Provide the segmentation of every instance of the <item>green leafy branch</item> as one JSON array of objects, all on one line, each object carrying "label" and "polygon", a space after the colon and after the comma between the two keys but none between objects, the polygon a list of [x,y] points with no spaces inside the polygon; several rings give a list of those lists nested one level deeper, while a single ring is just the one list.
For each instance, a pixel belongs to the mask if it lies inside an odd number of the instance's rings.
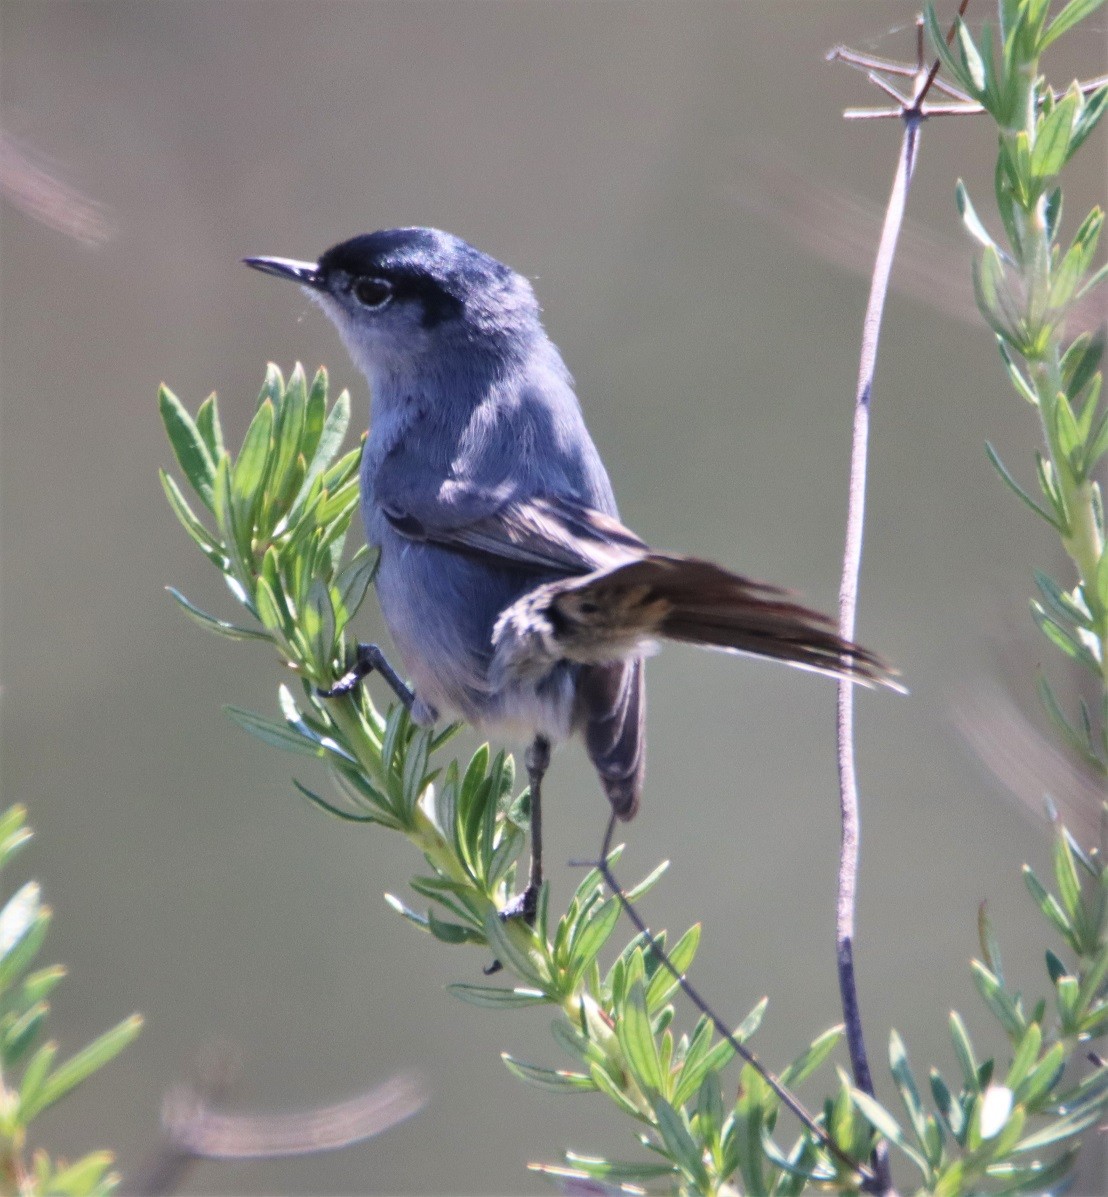
[{"label": "green leafy branch", "polygon": [[[321,696],[353,656],[347,632],[373,572],[366,549],[342,564],[342,539],[356,509],[357,450],[335,460],[349,415],[345,393],[328,409],[326,375],[320,372],[309,387],[299,366],[286,383],[272,365],[237,460],[224,447],[214,395],[203,403],[194,419],[164,387],[160,397],[163,418],[179,465],[210,519],[202,522],[167,475],[166,492],[180,520],[258,626],[238,626],[206,614],[175,594],[191,617],[218,634],[269,642],[300,677],[299,685],[280,687],[280,720],[230,708],[234,721],[270,744],[324,762],[342,798],[335,802],[298,781],[297,788],[310,802],[349,822],[398,830],[420,849],[428,867],[410,885],[428,905],[420,911],[393,895],[387,900],[404,918],[443,943],[477,945],[502,963],[512,985],[462,982],[448,987],[457,998],[491,1010],[545,1004],[557,1009],[551,1033],[571,1064],[560,1068],[503,1056],[514,1076],[558,1093],[601,1093],[630,1118],[650,1158],[625,1162],[570,1155],[563,1166],[535,1165],[551,1175],[675,1192],[796,1194],[813,1185],[862,1192],[865,1177],[842,1164],[809,1129],[784,1148],[776,1141],[781,1099],[749,1064],[726,1080],[735,1052],[704,1017],[684,1034],[675,1027],[676,982],[645,935],[637,935],[602,966],[621,912],[594,869],[584,876],[561,917],[553,917],[544,887],[533,926],[499,917],[513,889],[527,828],[528,794],[516,793],[514,760],[483,745],[467,762],[435,760],[456,729],[417,729],[400,705],[381,715],[365,687],[337,698]],[[844,1157],[863,1161],[882,1138],[923,1171],[928,1189],[952,1193],[1002,1179],[1007,1192],[1038,1184],[1060,1161],[1036,1154],[1059,1144],[1064,1153],[1105,1101],[1107,1086],[1095,1080],[1062,1086],[1062,1062],[1104,1029],[1105,875],[1096,858],[1078,853],[1067,839],[1058,854],[1058,898],[1036,897],[1076,961],[1068,968],[1050,953],[1051,978],[1069,1021],[1047,1027],[1044,1002],[1026,1016],[1018,997],[1007,993],[991,941],[974,977],[1016,1054],[1002,1081],[1012,1101],[997,1096],[994,1061],[978,1064],[960,1019],[951,1023],[964,1080],[957,1095],[933,1073],[934,1114],[924,1111],[899,1038],[893,1037],[892,1070],[910,1118],[906,1124],[855,1088],[843,1072],[816,1120]],[[779,1077],[791,1089],[807,1080],[841,1043],[835,1027],[817,1037]],[[669,945],[663,932],[654,938],[680,974],[693,965],[700,932],[695,925]],[[756,1032],[767,1006],[763,1000],[734,1030],[743,1044]],[[636,901],[660,878],[663,865],[626,895]],[[312,428],[329,428],[327,452],[320,452]]]},{"label": "green leafy branch", "polygon": [[[416,729],[401,705],[380,714],[365,687],[337,698],[320,695],[344,670],[354,651],[347,632],[372,576],[372,558],[364,547],[342,564],[343,539],[357,508],[358,449],[334,461],[350,415],[346,393],[327,409],[327,376],[321,370],[310,385],[299,365],[287,381],[271,365],[239,455],[233,458],[224,445],[214,394],[192,416],[166,387],[159,392],[160,410],[178,463],[209,519],[202,521],[168,473],[161,479],[178,519],[258,626],[233,624],[201,611],[176,591],[170,591],[193,619],[219,635],[268,642],[301,678],[297,693],[287,684],[279,689],[280,720],[229,707],[230,718],[268,743],[324,762],[342,798],[338,803],[297,781],[297,788],[311,803],[349,822],[382,826],[405,834],[422,852],[430,871],[412,879],[412,890],[430,904],[421,913],[391,894],[387,900],[402,916],[444,943],[480,945],[490,952],[518,982],[511,987],[462,982],[449,988],[460,999],[491,1009],[544,1003],[559,1007],[553,1037],[575,1062],[569,1071],[504,1058],[515,1075],[541,1087],[565,1092],[600,1091],[645,1128],[644,1139],[659,1161],[648,1165],[572,1159],[571,1170],[609,1179],[669,1178],[671,1188],[717,1192],[754,1147],[778,1192],[797,1191],[811,1179],[857,1189],[858,1178],[831,1158],[809,1130],[787,1151],[771,1143],[781,1100],[751,1069],[745,1069],[739,1101],[724,1104],[720,1074],[735,1053],[703,1017],[689,1034],[674,1033],[672,998],[679,984],[659,961],[667,936],[635,936],[603,971],[598,959],[614,933],[621,908],[594,869],[583,877],[562,917],[550,916],[548,888],[542,891],[534,926],[499,917],[514,887],[528,821],[528,792],[516,793],[514,759],[482,745],[467,763],[436,764],[434,757],[458,729]],[[837,1028],[822,1035],[782,1074],[787,1083],[798,1084],[828,1056],[840,1039]],[[678,972],[690,968],[700,939],[698,926],[680,936],[668,953]],[[754,1033],[766,1008],[763,1001],[734,1031],[740,1043]],[[634,901],[659,880],[664,865],[625,895]]]},{"label": "green leafy branch", "polygon": [[1108,104],[1108,86],[1084,87],[1075,81],[1063,94],[1055,94],[1040,73],[1040,56],[1052,43],[1099,7],[1103,0],[1070,0],[1051,20],[1049,0],[1001,0],[996,28],[987,23],[976,38],[960,19],[950,48],[941,38],[933,8],[926,15],[933,43],[954,81],[996,121],[999,137],[993,195],[1004,238],[994,238],[978,215],[962,182],[957,185],[957,201],[965,226],[982,250],[973,270],[977,303],[996,338],[1006,371],[1015,391],[1038,412],[1045,446],[1036,455],[1036,475],[1041,501],[1029,495],[988,445],[989,458],[1007,485],[1056,532],[1076,571],[1075,585],[1037,573],[1038,596],[1032,602],[1033,615],[1047,640],[1096,676],[1102,699],[1095,715],[1082,700],[1077,722],[1068,717],[1046,677],[1038,679],[1043,706],[1068,744],[1095,770],[1108,774],[1108,571],[1102,493],[1093,473],[1108,453],[1108,410],[1100,404],[1104,329],[1066,334],[1077,308],[1107,276],[1108,266],[1093,267],[1105,214],[1096,206],[1080,223],[1067,246],[1061,239],[1062,197],[1058,176],[1095,129]]},{"label": "green leafy branch", "polygon": [[1108,1116],[1108,1067],[1094,1055],[1094,1068],[1082,1077],[1082,1065],[1091,1044],[1108,1034],[1108,874],[1104,862],[1107,843],[1091,854],[1081,850],[1061,825],[1056,827],[1054,855],[1055,894],[1047,890],[1028,867],[1024,871],[1028,888],[1049,925],[1063,939],[1058,951],[1046,950],[1046,965],[1052,993],[1027,1010],[1020,994],[1007,988],[999,949],[983,907],[979,921],[982,959],[971,962],[972,979],[987,1008],[1009,1041],[1010,1055],[1006,1068],[992,1057],[979,1062],[964,1023],[956,1012],[950,1015],[950,1034],[961,1077],[953,1090],[936,1067],[929,1070],[930,1105],[926,1104],[899,1034],[891,1033],[888,1059],[905,1120],[856,1089],[850,1094],[856,1110],[917,1171],[922,1192],[942,1197],[959,1194],[1043,1192],[1069,1174],[1083,1134]]},{"label": "green leafy branch", "polygon": [[[105,1151],[92,1152],[72,1164],[52,1160],[44,1150],[35,1151],[30,1162],[25,1158],[30,1124],[122,1051],[138,1035],[142,1020],[137,1015],[128,1018],[61,1063],[57,1063],[58,1046],[52,1041],[41,1042],[50,1008],[48,998],[66,974],[63,966],[32,967],[41,949],[53,915],[49,907],[42,904],[40,886],[32,880],[18,889],[0,911],[0,1193],[69,1197],[100,1197],[114,1191],[119,1178],[112,1170],[113,1156]],[[23,807],[13,805],[0,815],[0,870],[32,838]]]}]

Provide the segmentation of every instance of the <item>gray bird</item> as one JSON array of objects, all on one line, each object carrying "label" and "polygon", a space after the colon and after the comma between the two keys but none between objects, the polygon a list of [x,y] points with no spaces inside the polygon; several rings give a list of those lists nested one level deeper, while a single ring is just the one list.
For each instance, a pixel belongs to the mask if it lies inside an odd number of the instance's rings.
[{"label": "gray bird", "polygon": [[864,684],[897,685],[877,656],[839,637],[829,619],[791,601],[785,592],[698,559],[656,552],[620,523],[608,475],[584,422],[569,372],[543,327],[532,286],[520,274],[454,236],[431,228],[407,228],[362,235],[331,248],[315,263],[268,257],[244,259],[257,270],[298,282],[328,315],[371,388],[371,419],[360,479],[367,540],[381,553],[375,582],[381,610],[413,686],[409,692],[375,646],[360,646],[357,666],[332,692],[346,691],[374,667],[385,675],[421,725],[450,713],[491,734],[525,739],[532,803],[531,880],[511,911],[531,916],[541,881],[541,784],[553,746],[580,732],[616,819],[631,819],[641,799],[645,763],[644,659],[662,638],[761,657]]}]

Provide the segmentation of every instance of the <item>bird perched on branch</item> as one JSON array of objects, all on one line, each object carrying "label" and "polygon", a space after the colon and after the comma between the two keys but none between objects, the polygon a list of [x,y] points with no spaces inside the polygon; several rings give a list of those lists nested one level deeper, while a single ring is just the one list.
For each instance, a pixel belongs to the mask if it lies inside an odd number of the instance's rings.
[{"label": "bird perched on branch", "polygon": [[654,551],[620,523],[608,475],[584,422],[569,373],[544,329],[532,285],[519,274],[455,236],[430,228],[405,228],[362,235],[330,248],[316,263],[269,257],[246,258],[252,268],[298,282],[329,316],[370,387],[373,407],[360,478],[367,539],[380,551],[376,585],[381,609],[413,687],[409,690],[375,646],[360,646],[357,665],[332,693],[349,689],[374,667],[382,672],[422,725],[451,714],[492,733],[526,736],[532,803],[531,879],[512,912],[531,915],[541,881],[541,785],[552,747],[579,732],[616,817],[630,820],[641,801],[645,762],[644,659],[663,638],[760,657],[864,684],[896,685],[890,672],[874,654],[840,637],[829,619],[794,602],[784,591],[698,559]]}]

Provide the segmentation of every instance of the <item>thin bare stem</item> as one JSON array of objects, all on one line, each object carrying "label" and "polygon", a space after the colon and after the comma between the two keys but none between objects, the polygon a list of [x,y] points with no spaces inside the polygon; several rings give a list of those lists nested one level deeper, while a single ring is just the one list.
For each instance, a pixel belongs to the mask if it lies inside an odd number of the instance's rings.
[{"label": "thin bare stem", "polygon": [[[967,103],[954,103],[946,105],[929,105],[922,115],[928,118],[938,116],[979,115],[985,111],[982,105],[971,102]],[[844,110],[844,120],[900,119],[904,117],[904,108],[879,109],[875,108],[852,108]]]},{"label": "thin bare stem", "polygon": [[[880,329],[892,265],[917,155],[922,115],[916,105],[903,113],[905,127],[896,177],[892,188],[875,263],[868,304],[864,320],[854,418],[846,538],[840,594],[840,635],[849,640],[854,638],[864,531],[869,415]],[[854,748],[854,686],[840,682],[837,707],[837,740],[842,832],[836,924],[836,940],[839,984],[849,1052],[856,1085],[868,1094],[874,1093],[859,1009],[853,959],[853,947],[860,834],[859,804]],[[878,1150],[873,1163],[886,1191],[892,1187],[887,1152]]]},{"label": "thin bare stem", "polygon": [[884,1179],[847,1155],[775,1074],[770,1070],[740,1041],[687,979],[674,965],[618,882],[608,863],[616,818],[614,813],[609,820],[599,860],[590,866],[596,868],[629,919],[642,936],[661,965],[675,981],[696,1009],[709,1020],[717,1032],[744,1062],[754,1068],[778,1098],[839,1163],[858,1175],[865,1191],[885,1194],[890,1187]]}]

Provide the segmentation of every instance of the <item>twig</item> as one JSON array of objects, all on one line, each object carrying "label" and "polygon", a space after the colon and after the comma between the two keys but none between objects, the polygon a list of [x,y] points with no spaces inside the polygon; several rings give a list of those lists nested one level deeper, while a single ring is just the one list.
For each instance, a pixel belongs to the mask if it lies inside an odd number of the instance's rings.
[{"label": "twig", "polygon": [[[596,868],[636,930],[640,933],[661,965],[675,981],[697,1010],[709,1020],[718,1034],[729,1044],[738,1056],[758,1073],[779,1099],[840,1164],[844,1165],[861,1178],[864,1192],[887,1193],[888,1187],[877,1174],[845,1153],[776,1075],[770,1070],[736,1037],[684,975],[676,969],[665,950],[652,934],[634,905],[628,898],[608,864],[616,817],[613,813],[609,821],[599,861],[588,866]],[[581,866],[586,862],[570,862]]]},{"label": "twig", "polygon": [[[928,116],[922,103],[937,78],[938,60],[923,74],[923,37],[918,34],[913,100],[903,101],[897,113],[905,124],[900,154],[879,243],[863,327],[853,425],[847,521],[839,602],[839,634],[849,640],[854,639],[864,531],[870,407],[881,325],[892,266],[918,152],[922,121]],[[854,742],[854,687],[840,682],[837,697],[837,755],[840,793],[841,839],[836,924],[836,951],[840,994],[850,1058],[856,1086],[872,1097],[874,1092],[859,1007],[853,957],[860,836],[860,813]],[[874,1152],[874,1166],[885,1192],[892,1188],[887,1148],[883,1142]],[[868,76],[888,93],[897,94],[866,65]],[[969,0],[962,0],[957,14],[963,17]],[[954,32],[954,25],[946,37],[949,42]]]},{"label": "twig", "polygon": [[[918,111],[904,113],[905,127],[897,173],[891,193],[875,265],[870,295],[864,322],[858,385],[854,415],[846,538],[840,592],[840,635],[847,639],[854,639],[865,513],[869,413],[881,321],[895,249],[917,153],[922,118]],[[848,1046],[856,1085],[872,1097],[874,1088],[865,1047],[853,962],[853,948],[860,835],[860,817],[854,749],[854,686],[840,682],[837,699],[837,751],[842,829],[836,914],[836,950],[840,993]],[[873,1160],[885,1192],[892,1186],[887,1151],[879,1147]]]},{"label": "twig", "polygon": [[[936,78],[933,82],[935,87],[959,99],[957,103],[920,106],[922,117],[981,115],[985,110],[983,105],[971,100],[955,89],[944,84]],[[904,106],[894,108],[852,108],[844,110],[843,117],[848,120],[861,120],[903,118]],[[1082,96],[1088,96],[1108,83],[1108,75],[1104,75],[1076,84]],[[844,53],[835,52],[829,59],[846,62],[850,65],[860,67],[865,65],[864,59],[856,61]],[[1051,93],[1056,103],[1062,100],[1066,94],[1064,90],[1055,90]],[[887,64],[876,68],[899,75],[905,72],[901,70],[892,71]],[[881,83],[868,71],[867,76],[887,91],[887,85]]]}]

